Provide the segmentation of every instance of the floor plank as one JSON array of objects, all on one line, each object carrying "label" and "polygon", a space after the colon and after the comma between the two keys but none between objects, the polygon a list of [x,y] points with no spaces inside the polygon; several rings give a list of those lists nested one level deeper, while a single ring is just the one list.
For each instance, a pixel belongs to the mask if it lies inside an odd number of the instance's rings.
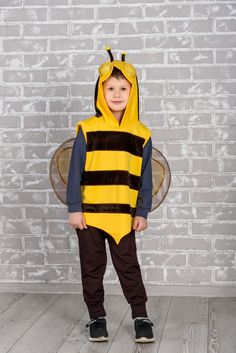
[{"label": "floor plank", "polygon": [[[11,306],[8,309],[1,313],[0,318],[1,325],[0,328],[0,353],[4,353],[10,349],[30,327],[42,314],[59,296],[58,294],[51,295],[45,294],[26,294],[18,300],[13,301]],[[10,297],[12,301],[12,293]]]},{"label": "floor plank", "polygon": [[209,343],[208,341],[209,349],[209,353],[236,353],[236,298],[232,297],[233,298],[210,298],[209,309]]},{"label": "floor plank", "polygon": [[188,297],[173,297],[171,302],[158,352],[159,353],[207,353],[207,338],[208,316],[208,298]]}]

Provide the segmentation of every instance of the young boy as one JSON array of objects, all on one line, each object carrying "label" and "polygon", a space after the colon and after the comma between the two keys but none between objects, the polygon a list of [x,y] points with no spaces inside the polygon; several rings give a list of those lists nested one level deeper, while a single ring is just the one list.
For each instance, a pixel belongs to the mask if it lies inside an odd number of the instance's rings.
[{"label": "young boy", "polygon": [[83,291],[84,299],[88,308],[91,321],[85,326],[89,328],[89,341],[108,341],[104,305],[104,297],[103,278],[106,268],[106,238],[109,245],[112,261],[119,278],[124,295],[130,305],[136,334],[135,342],[154,342],[152,328],[153,324],[148,318],[146,307],[147,297],[141,274],[136,252],[135,231],[141,231],[147,228],[147,218],[152,202],[152,172],[151,165],[152,143],[150,130],[139,121],[139,109],[138,82],[135,68],[130,64],[125,62],[125,53],[122,54],[122,60],[114,60],[111,50],[107,48],[111,61],[101,65],[99,69],[100,74],[95,89],[95,103],[96,115],[77,123],[76,137],[73,147],[68,177],[67,198],[70,225],[75,228],[78,237]]}]

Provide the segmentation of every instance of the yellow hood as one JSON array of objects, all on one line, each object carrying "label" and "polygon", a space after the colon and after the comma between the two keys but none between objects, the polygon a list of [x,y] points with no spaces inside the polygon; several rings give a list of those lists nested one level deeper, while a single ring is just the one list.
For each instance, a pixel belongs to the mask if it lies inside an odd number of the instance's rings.
[{"label": "yellow hood", "polygon": [[[131,125],[136,124],[139,120],[139,101],[138,82],[136,72],[136,70],[133,65],[124,61],[117,60],[113,60],[103,63],[99,68],[99,76],[96,84],[95,93],[95,108],[98,116],[102,116],[106,123],[111,126],[125,128]],[[121,122],[120,125],[110,110],[106,103],[103,91],[103,82],[110,77],[111,74],[114,67],[118,68],[122,72],[126,79],[132,84],[129,100]],[[106,49],[109,53],[111,58],[113,58],[110,53],[110,48]],[[123,60],[124,60],[124,53],[122,56]]]}]

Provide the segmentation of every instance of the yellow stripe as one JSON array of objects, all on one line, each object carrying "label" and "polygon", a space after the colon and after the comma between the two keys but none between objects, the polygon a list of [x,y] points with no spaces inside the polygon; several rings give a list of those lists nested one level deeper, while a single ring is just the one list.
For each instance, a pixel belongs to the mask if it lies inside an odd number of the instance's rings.
[{"label": "yellow stripe", "polygon": [[95,151],[87,152],[86,156],[85,171],[113,170],[128,170],[132,174],[140,176],[141,172],[142,162],[142,157],[135,156],[125,151],[99,151]]},{"label": "yellow stripe", "polygon": [[84,203],[122,203],[129,204],[133,207],[136,207],[136,204],[138,192],[137,190],[129,189],[129,187],[125,185],[101,185],[97,186],[93,185],[87,185],[85,186],[81,186],[82,195],[82,199]]}]

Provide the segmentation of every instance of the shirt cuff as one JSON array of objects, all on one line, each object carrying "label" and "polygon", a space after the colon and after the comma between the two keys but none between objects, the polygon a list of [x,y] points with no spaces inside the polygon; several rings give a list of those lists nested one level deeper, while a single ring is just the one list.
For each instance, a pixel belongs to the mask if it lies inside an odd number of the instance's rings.
[{"label": "shirt cuff", "polygon": [[78,212],[82,212],[82,207],[81,203],[76,204],[78,203],[74,204],[68,204],[68,211],[69,213]]},{"label": "shirt cuff", "polygon": [[135,216],[139,216],[144,218],[147,219],[148,215],[149,211],[150,213],[149,209],[139,208],[137,208],[136,211]]}]

